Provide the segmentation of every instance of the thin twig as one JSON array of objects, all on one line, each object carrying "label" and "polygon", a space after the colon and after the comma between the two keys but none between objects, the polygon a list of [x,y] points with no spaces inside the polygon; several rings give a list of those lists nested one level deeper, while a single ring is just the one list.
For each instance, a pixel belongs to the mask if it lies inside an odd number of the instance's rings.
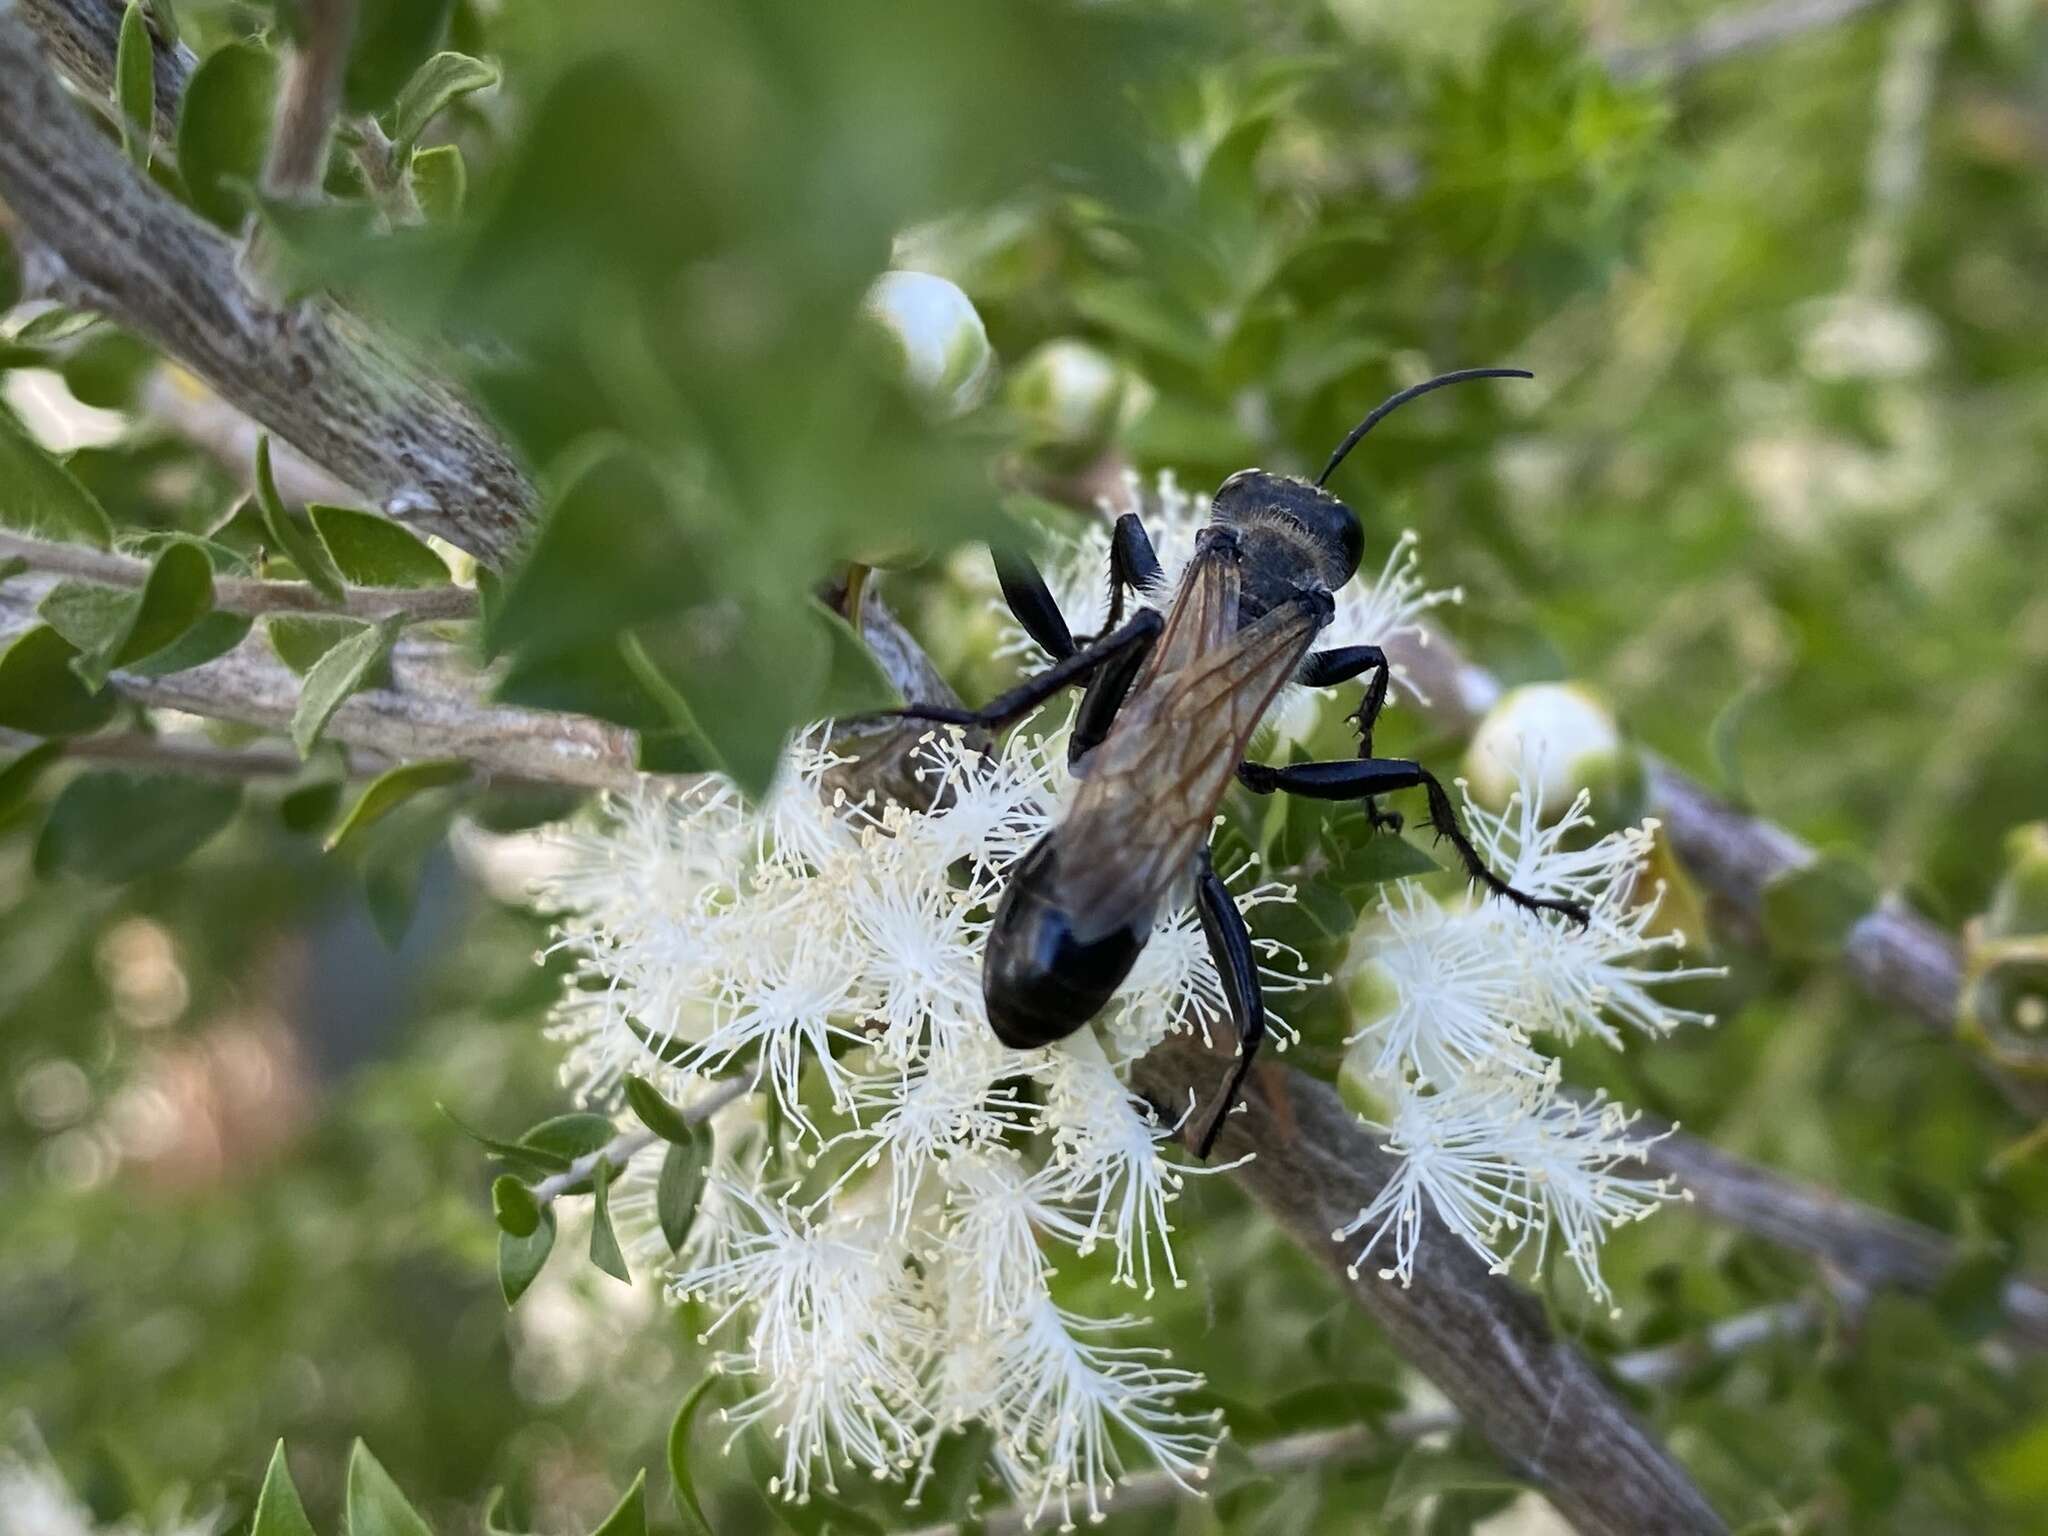
[{"label": "thin twig", "polygon": [[[637,1126],[621,1132],[601,1147],[574,1160],[568,1168],[534,1183],[530,1192],[543,1207],[593,1177],[600,1162],[609,1163],[613,1169],[623,1169],[631,1158],[660,1139],[653,1131]],[[741,1074],[718,1083],[680,1113],[686,1124],[695,1125],[710,1119],[728,1105],[755,1089],[755,1079]]]},{"label": "thin twig", "polygon": [[[398,615],[415,622],[474,618],[478,610],[475,590],[451,585],[418,589],[348,587],[339,602],[331,602],[306,583],[214,576],[214,608],[227,612],[255,616],[282,613],[301,613],[375,620]],[[117,587],[141,588],[151,572],[150,561],[80,545],[50,543],[0,531],[0,560],[20,556],[30,568]]]},{"label": "thin twig", "polygon": [[[195,734],[136,731],[68,738],[61,741],[63,758],[153,766],[213,777],[240,779],[292,778],[305,771],[306,764],[288,749],[263,742],[237,747],[222,746]],[[357,749],[344,752],[344,770],[352,777],[370,777],[396,765],[389,759]],[[40,744],[42,738],[0,727],[0,752],[17,753]]]},{"label": "thin twig", "polygon": [[1743,53],[1774,46],[1847,22],[1891,4],[1895,0],[1770,0],[1764,4],[1716,15],[1691,32],[1664,43],[1606,50],[1604,60],[1610,77],[1625,83],[1666,80]]},{"label": "thin twig", "polygon": [[326,172],[335,126],[342,102],[343,80],[356,21],[356,0],[301,0],[297,7],[298,38],[288,53],[279,88],[263,180],[268,195],[299,201],[318,200]]},{"label": "thin twig", "polygon": [[[590,789],[628,789],[639,782],[632,733],[595,719],[491,703],[483,679],[464,664],[460,649],[409,637],[394,648],[385,684],[360,690],[343,703],[329,723],[325,739],[396,761],[461,757],[489,779]],[[301,681],[277,659],[266,640],[254,635],[230,652],[200,666],[155,678],[117,670],[108,681],[113,690],[136,703],[279,730],[287,728],[297,708]],[[0,583],[0,648],[38,622],[37,607],[55,581],[49,574],[30,572]]]}]

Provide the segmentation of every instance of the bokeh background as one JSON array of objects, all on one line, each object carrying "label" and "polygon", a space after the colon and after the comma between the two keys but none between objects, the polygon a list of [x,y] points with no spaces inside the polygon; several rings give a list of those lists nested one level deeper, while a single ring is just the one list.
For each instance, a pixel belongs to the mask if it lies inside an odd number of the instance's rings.
[{"label": "bokeh background", "polygon": [[[710,589],[768,611],[852,552],[910,545],[938,554],[881,586],[970,697],[1003,680],[988,599],[942,552],[1017,512],[1046,517],[1118,463],[1208,486],[1239,466],[1312,467],[1363,409],[1428,368],[1520,363],[1536,384],[1452,392],[1390,421],[1345,471],[1375,549],[1413,526],[1432,581],[1465,589],[1445,628],[1508,681],[1573,677],[1602,690],[1635,738],[1961,927],[1991,899],[2013,829],[2048,813],[2048,174],[2048,9],[2027,0],[1869,4],[1728,51],[1669,49],[1727,13],[1717,4],[1351,0],[973,7],[459,2],[445,40],[500,64],[504,82],[436,123],[468,164],[468,210],[428,239],[374,257],[313,241],[308,262],[393,318],[473,342],[478,387],[543,478],[598,436],[736,491],[630,594],[636,620]],[[513,1313],[497,1295],[486,1163],[444,1114],[509,1131],[563,1107],[543,1022],[558,985],[503,834],[563,806],[500,800],[417,821],[380,864],[331,858],[281,810],[287,783],[251,785],[232,825],[184,864],[124,883],[32,872],[33,806],[0,829],[0,1413],[24,1416],[99,1510],[240,1507],[280,1434],[318,1521],[333,1518],[348,1441],[360,1434],[442,1531],[471,1530],[499,1484],[521,1530],[586,1530],[645,1465],[702,1363],[689,1324],[652,1295],[560,1258]],[[2048,1531],[2048,1380],[1996,1336],[1990,1287],[2048,1240],[2048,1156],[1962,1046],[1871,1003],[1826,964],[1772,959],[1725,933],[1718,1028],[1572,1069],[1735,1150],[1940,1227],[1987,1257],[1936,1299],[1880,1298],[1857,1323],[1746,1356],[1643,1399],[1644,1410],[1735,1523],[1752,1531]],[[1189,1288],[1154,1300],[1159,1331],[1234,1404],[1328,1382],[1373,1412],[1410,1384],[1382,1339],[1222,1181],[1195,1181],[1177,1222]],[[240,483],[151,412],[157,358],[105,327],[46,367],[9,366],[3,394],[125,523],[201,530],[234,509]],[[1674,1208],[1610,1245],[1618,1320],[1558,1294],[1559,1322],[1604,1349],[1645,1345],[1814,1284],[1806,1264]],[[1224,1472],[1208,1506],[1112,1518],[1111,1531],[1348,1532],[1535,1518],[1481,1458],[1458,1494],[1427,1501],[1400,1451],[1272,1480]],[[947,425],[861,409],[871,374],[846,362],[858,295],[890,264],[948,275],[975,301],[1001,371],[984,406]],[[790,642],[769,622],[752,660],[690,698],[744,759],[787,725],[750,682]],[[1036,348],[1085,341],[1117,369],[1109,406],[1059,417]],[[199,52],[278,25],[270,6],[187,2],[176,13]],[[703,1473],[721,1531],[773,1528],[738,1454]],[[600,569],[543,646],[561,654],[617,628]],[[1390,742],[1454,759],[1401,710]]]}]

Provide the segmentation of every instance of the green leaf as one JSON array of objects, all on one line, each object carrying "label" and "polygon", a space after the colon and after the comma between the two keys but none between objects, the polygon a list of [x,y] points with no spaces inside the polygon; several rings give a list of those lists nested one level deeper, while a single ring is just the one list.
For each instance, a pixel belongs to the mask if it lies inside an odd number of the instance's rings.
[{"label": "green leaf", "polygon": [[521,1145],[553,1153],[570,1160],[598,1151],[616,1136],[617,1128],[607,1116],[583,1110],[552,1117],[531,1128],[521,1139]]},{"label": "green leaf", "polygon": [[247,636],[255,621],[250,616],[215,610],[204,616],[178,639],[157,652],[124,665],[124,669],[145,677],[166,676],[205,664],[235,649]]},{"label": "green leaf", "polygon": [[70,668],[77,650],[53,628],[40,624],[20,634],[0,655],[0,726],[43,736],[67,736],[95,731],[113,717],[118,703],[112,694],[90,692]]},{"label": "green leaf", "polygon": [[339,779],[324,779],[302,785],[289,791],[280,800],[278,810],[280,820],[287,831],[303,834],[315,831],[329,824],[339,807],[344,785]]},{"label": "green leaf", "polygon": [[569,477],[542,526],[530,555],[508,583],[486,626],[487,652],[549,653],[594,640],[609,640],[620,630],[671,614],[690,601],[712,599],[712,587],[700,573],[703,561],[670,503],[662,482],[643,455],[628,446],[612,445],[600,449]]},{"label": "green leaf", "polygon": [[672,1423],[667,1440],[667,1461],[678,1512],[692,1519],[702,1536],[715,1536],[710,1523],[705,1515],[697,1493],[689,1456],[689,1442],[697,1414],[707,1394],[720,1378],[708,1372],[684,1399]]},{"label": "green leaf", "polygon": [[657,1186],[657,1213],[662,1233],[672,1252],[680,1251],[694,1222],[701,1199],[711,1158],[712,1132],[708,1124],[694,1128],[696,1133],[689,1140],[672,1143],[666,1151]]},{"label": "green leaf", "polygon": [[1341,888],[1354,892],[1375,887],[1394,880],[1436,873],[1442,868],[1424,848],[1399,836],[1369,833],[1342,850],[1333,862],[1331,877]]},{"label": "green leaf", "polygon": [[614,1509],[591,1536],[647,1536],[644,1487],[647,1474],[642,1470]]},{"label": "green leaf", "polygon": [[415,198],[430,223],[449,223],[459,217],[466,199],[467,185],[466,163],[459,147],[452,143],[414,151],[410,163],[410,175]]},{"label": "green leaf", "polygon": [[488,63],[457,51],[443,51],[432,56],[416,71],[400,93],[395,104],[391,137],[398,154],[409,151],[433,119],[460,97],[498,84],[499,72]]},{"label": "green leaf", "polygon": [[1762,895],[1764,932],[1772,947],[1797,958],[1824,958],[1839,951],[1851,928],[1874,906],[1879,894],[1873,878],[1856,860],[1838,853],[1824,853],[1805,865],[1780,872],[1765,884]]},{"label": "green leaf", "polygon": [[202,780],[170,773],[136,773],[109,770],[83,773],[66,784],[53,804],[35,846],[32,865],[39,876],[69,874],[111,883],[128,881],[178,864],[221,831],[236,813],[242,792],[237,783]]},{"label": "green leaf", "polygon": [[691,1123],[649,1083],[638,1075],[628,1074],[625,1083],[625,1096],[629,1106],[647,1128],[667,1141],[681,1143],[690,1141],[694,1133]]},{"label": "green leaf", "polygon": [[192,205],[201,215],[231,232],[240,230],[250,209],[249,189],[257,183],[267,151],[278,79],[277,61],[268,50],[250,43],[230,43],[205,57],[187,83],[177,129],[177,167]]},{"label": "green leaf", "polygon": [[329,601],[340,601],[344,588],[342,577],[318,540],[299,527],[285,507],[278,493],[272,468],[269,437],[259,438],[256,456],[256,476],[257,494],[266,527],[275,545],[286,553],[304,580]]},{"label": "green leaf", "polygon": [[504,1174],[494,1180],[491,1189],[494,1216],[502,1232],[521,1238],[531,1236],[540,1224],[541,1208],[528,1185],[514,1175]]},{"label": "green leaf", "polygon": [[555,1239],[556,1223],[552,1207],[541,1207],[539,1225],[532,1234],[522,1238],[500,1232],[498,1269],[502,1295],[508,1307],[516,1304],[546,1263]]},{"label": "green leaf", "polygon": [[408,530],[386,517],[347,507],[309,504],[306,511],[334,568],[349,583],[364,586],[414,589],[448,585],[451,574],[442,558]]},{"label": "green leaf", "polygon": [[264,627],[272,649],[294,674],[303,677],[333,646],[361,632],[361,621],[339,618],[274,615],[264,619]]},{"label": "green leaf", "polygon": [[846,619],[818,603],[810,607],[826,634],[830,646],[829,661],[824,685],[813,712],[817,718],[842,718],[874,713],[901,705],[905,701],[872,652]]},{"label": "green leaf", "polygon": [[249,1536],[315,1536],[291,1476],[287,1462],[284,1442],[279,1440],[274,1449],[259,1495]]},{"label": "green leaf", "polygon": [[372,825],[410,798],[427,790],[461,782],[471,776],[470,766],[460,759],[440,759],[404,764],[386,771],[367,786],[341,824],[326,838],[325,851],[333,852],[353,835]]},{"label": "green leaf", "polygon": [[4,825],[28,800],[43,773],[63,752],[62,742],[44,741],[27,748],[0,770],[0,825]]},{"label": "green leaf", "polygon": [[42,311],[19,327],[14,338],[17,343],[32,346],[51,346],[85,335],[106,324],[104,317],[92,311],[75,309],[59,305]]},{"label": "green leaf", "polygon": [[114,668],[156,654],[182,637],[213,609],[212,566],[203,551],[193,544],[177,540],[163,547],[139,591],[123,591],[68,581],[51,590],[39,608],[39,615],[79,650],[71,668],[89,688],[97,691]]},{"label": "green leaf", "polygon": [[353,1446],[348,1469],[345,1525],[350,1536],[432,1536],[431,1531],[360,1439]]},{"label": "green leaf", "polygon": [[631,1277],[612,1225],[609,1208],[609,1189],[612,1176],[611,1163],[606,1159],[599,1159],[593,1173],[594,1210],[588,1256],[597,1267],[622,1282],[630,1283]]},{"label": "green leaf", "polygon": [[395,615],[333,646],[306,674],[290,725],[290,735],[302,758],[308,756],[337,709],[385,662],[403,624],[403,617]]},{"label": "green leaf", "polygon": [[572,1158],[557,1153],[493,1137],[472,1127],[456,1115],[443,1103],[435,1106],[459,1130],[505,1162],[541,1175],[568,1170]]},{"label": "green leaf", "polygon": [[0,406],[0,527],[33,538],[90,545],[104,550],[112,546],[112,530],[108,516],[95,498],[53,457],[34,440],[9,410]]},{"label": "green leaf", "polygon": [[350,57],[344,77],[344,98],[351,112],[381,111],[401,92],[442,41],[455,0],[360,0]]},{"label": "green leaf", "polygon": [[154,103],[154,49],[142,0],[129,0],[119,31],[116,57],[115,84],[123,150],[139,171],[148,172],[153,146]]},{"label": "green leaf", "polygon": [[1741,734],[1756,706],[1768,690],[1767,685],[1752,677],[1716,714],[1708,729],[1709,754],[1716,767],[1723,791],[1732,802],[1739,806],[1747,806],[1749,802],[1741,768],[1740,751]]},{"label": "green leaf", "polygon": [[505,1490],[500,1486],[492,1489],[487,1497],[481,1518],[481,1529],[484,1536],[526,1536],[526,1533],[517,1532],[500,1522],[500,1509],[505,1501]]}]

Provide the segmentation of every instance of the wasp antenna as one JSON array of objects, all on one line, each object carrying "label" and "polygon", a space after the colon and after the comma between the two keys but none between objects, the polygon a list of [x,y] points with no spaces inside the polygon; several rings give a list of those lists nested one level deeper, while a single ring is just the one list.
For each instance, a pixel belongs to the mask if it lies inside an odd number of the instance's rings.
[{"label": "wasp antenna", "polygon": [[1437,376],[1400,391],[1372,411],[1344,438],[1314,483],[1321,488],[1348,454],[1378,422],[1397,408],[1431,391],[1453,384],[1477,379],[1507,377],[1529,379],[1535,376],[1526,370],[1514,368],[1476,368],[1454,371]]}]

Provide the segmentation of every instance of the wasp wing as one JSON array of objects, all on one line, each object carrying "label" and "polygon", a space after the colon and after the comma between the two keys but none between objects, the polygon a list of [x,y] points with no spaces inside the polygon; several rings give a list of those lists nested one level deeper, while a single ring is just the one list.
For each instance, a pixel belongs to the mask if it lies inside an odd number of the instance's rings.
[{"label": "wasp wing", "polygon": [[1087,941],[1135,921],[1147,921],[1208,838],[1213,816],[1269,704],[1299,665],[1325,617],[1325,610],[1303,603],[1283,606],[1170,671],[1140,679],[1108,738],[1088,757],[1085,776],[1056,835],[1057,896],[1078,938]]}]

